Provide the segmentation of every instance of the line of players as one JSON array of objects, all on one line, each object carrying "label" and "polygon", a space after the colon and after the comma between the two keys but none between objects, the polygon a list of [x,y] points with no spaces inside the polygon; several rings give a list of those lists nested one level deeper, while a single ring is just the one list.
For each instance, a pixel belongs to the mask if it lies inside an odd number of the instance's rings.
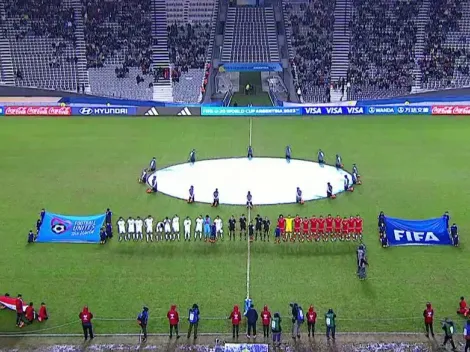
[{"label": "line of players", "polygon": [[276,242],[280,243],[281,239],[286,242],[287,241],[295,242],[297,238],[300,242],[309,241],[334,241],[338,240],[343,241],[361,241],[363,232],[363,219],[358,215],[355,217],[351,216],[350,218],[338,216],[332,217],[330,213],[327,217],[319,216],[318,218],[315,216],[302,218],[298,216],[294,218],[290,216],[284,217],[280,215],[277,222],[276,235]]},{"label": "line of players", "polygon": [[[351,241],[362,240],[363,220],[359,215],[350,218],[338,216],[334,218],[330,215],[326,217],[318,216],[307,217],[303,218],[299,216],[293,217],[280,215],[277,221],[274,243],[287,242],[295,242],[298,238],[299,242],[310,241],[330,240]],[[130,217],[126,220],[120,216],[117,222],[119,241],[143,241],[145,236],[146,242],[161,241],[181,241],[180,218],[176,215],[170,219],[167,216],[164,220],[156,222],[151,215],[144,219]],[[271,222],[269,218],[258,215],[250,221],[243,214],[238,220],[232,215],[228,221],[228,239],[236,241],[238,235],[239,241],[249,239],[253,241],[270,241],[271,227]],[[195,220],[194,228],[192,220],[188,217],[184,218],[182,227],[185,241],[197,240],[209,242],[215,242],[219,240],[224,240],[224,225],[222,220],[218,215],[212,220],[208,214],[203,218],[201,214]]]}]

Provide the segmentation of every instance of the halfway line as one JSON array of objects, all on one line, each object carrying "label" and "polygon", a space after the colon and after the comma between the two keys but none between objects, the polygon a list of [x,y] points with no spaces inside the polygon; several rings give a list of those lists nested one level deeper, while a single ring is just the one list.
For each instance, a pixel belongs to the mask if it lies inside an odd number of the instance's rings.
[{"label": "halfway line", "polygon": [[[250,238],[248,235],[247,240],[247,270],[246,277],[247,277],[246,281],[247,293],[246,298],[250,298],[250,281],[251,259],[251,251],[250,242]],[[253,126],[252,119],[250,116],[249,121],[249,146],[252,146],[252,132]],[[251,219],[251,210],[252,209],[248,208],[247,221],[248,219],[248,226],[250,225]]]}]

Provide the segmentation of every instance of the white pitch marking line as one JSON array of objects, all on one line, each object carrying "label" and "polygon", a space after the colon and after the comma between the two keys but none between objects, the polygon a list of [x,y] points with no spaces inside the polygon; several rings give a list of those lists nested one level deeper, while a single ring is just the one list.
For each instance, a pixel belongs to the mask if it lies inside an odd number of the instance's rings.
[{"label": "white pitch marking line", "polygon": [[[251,253],[250,238],[248,235],[247,240],[247,278],[246,280],[247,294],[246,298],[250,298],[250,281],[251,259]],[[252,138],[253,122],[251,116],[249,119],[249,145],[251,148],[252,144]],[[250,225],[251,219],[251,210],[252,209],[248,208],[248,226]]]}]

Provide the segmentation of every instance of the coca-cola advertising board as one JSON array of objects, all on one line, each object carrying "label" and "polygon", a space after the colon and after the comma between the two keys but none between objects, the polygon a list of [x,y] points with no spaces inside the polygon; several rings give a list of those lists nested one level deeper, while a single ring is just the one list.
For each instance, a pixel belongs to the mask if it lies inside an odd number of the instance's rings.
[{"label": "coca-cola advertising board", "polygon": [[72,116],[72,108],[68,106],[12,106],[8,106],[4,108],[4,115],[7,116],[53,116],[57,117],[64,116]]},{"label": "coca-cola advertising board", "polygon": [[432,106],[432,114],[435,115],[470,115],[470,105],[434,105],[436,106]]}]

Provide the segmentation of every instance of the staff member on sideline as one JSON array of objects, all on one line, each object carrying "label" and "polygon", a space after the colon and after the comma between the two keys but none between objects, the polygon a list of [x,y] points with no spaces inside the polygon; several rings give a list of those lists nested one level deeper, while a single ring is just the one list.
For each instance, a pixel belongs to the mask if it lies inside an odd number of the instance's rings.
[{"label": "staff member on sideline", "polygon": [[141,328],[143,336],[142,343],[146,342],[147,338],[147,333],[148,313],[148,307],[144,306],[143,309],[143,310],[138,316],[137,321]]},{"label": "staff member on sideline", "polygon": [[89,311],[88,306],[84,306],[84,307],[81,313],[80,311],[79,318],[82,323],[83,333],[84,331],[84,338],[86,342],[88,339],[88,334],[90,337],[90,341],[94,338],[91,320],[93,319],[93,314]]}]

